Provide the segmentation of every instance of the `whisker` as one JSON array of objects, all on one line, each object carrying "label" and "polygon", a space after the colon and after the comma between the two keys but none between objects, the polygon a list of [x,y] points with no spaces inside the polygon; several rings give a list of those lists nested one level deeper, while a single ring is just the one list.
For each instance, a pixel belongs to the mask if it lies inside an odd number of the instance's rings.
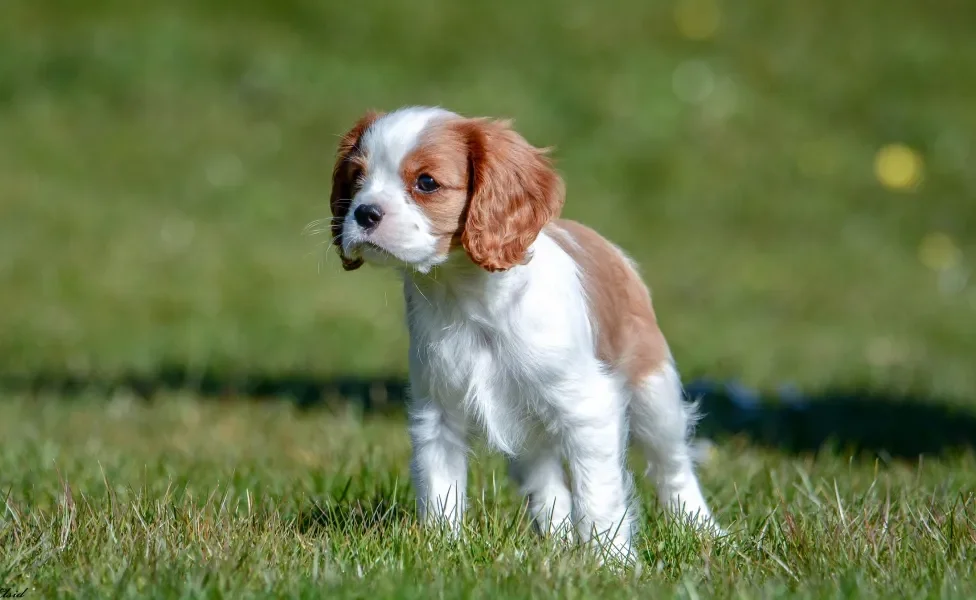
[{"label": "whisker", "polygon": [[418,286],[414,286],[414,289],[427,301],[428,305],[432,306],[432,304],[429,299],[425,296]]},{"label": "whisker", "polygon": [[[335,246],[341,250],[341,246],[340,239],[342,236],[341,232],[340,234],[333,236],[328,242],[329,247]],[[328,263],[329,258],[332,254],[331,252],[327,252],[325,262]],[[325,245],[324,241],[321,245]]]},{"label": "whisker", "polygon": [[303,235],[311,234],[315,234],[319,232],[324,231],[324,229],[320,228],[327,220],[331,221],[332,217],[327,217],[325,218],[317,219],[310,222],[303,228]]},{"label": "whisker", "polygon": [[[318,254],[317,267],[317,273],[321,275],[323,268],[323,264],[328,265],[329,258],[332,253],[328,251],[324,252],[324,259],[321,250],[323,247],[330,248],[333,246],[339,246],[339,241],[342,234],[338,234],[315,244],[313,249],[308,252],[306,256],[314,254]],[[326,221],[334,221],[334,217],[329,217],[311,221],[303,230],[303,235],[317,235],[331,231],[331,225],[325,226]]]}]

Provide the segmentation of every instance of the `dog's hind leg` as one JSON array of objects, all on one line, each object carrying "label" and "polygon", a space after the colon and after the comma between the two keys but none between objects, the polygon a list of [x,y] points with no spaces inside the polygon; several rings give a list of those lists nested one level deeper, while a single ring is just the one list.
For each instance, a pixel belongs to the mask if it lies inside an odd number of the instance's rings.
[{"label": "dog's hind leg", "polygon": [[705,500],[694,468],[690,438],[697,417],[695,405],[684,400],[684,394],[679,375],[673,363],[669,361],[643,378],[633,390],[629,410],[631,434],[646,456],[662,504],[673,515],[684,516],[694,524],[706,526],[718,533],[723,532],[713,518]]}]

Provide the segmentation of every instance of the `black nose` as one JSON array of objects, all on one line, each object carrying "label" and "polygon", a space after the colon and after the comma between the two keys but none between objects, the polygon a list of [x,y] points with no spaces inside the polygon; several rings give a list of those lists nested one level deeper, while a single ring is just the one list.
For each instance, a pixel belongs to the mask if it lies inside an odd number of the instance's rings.
[{"label": "black nose", "polygon": [[383,212],[376,204],[364,204],[357,207],[354,212],[354,217],[357,223],[364,229],[372,229],[380,222],[383,216]]}]

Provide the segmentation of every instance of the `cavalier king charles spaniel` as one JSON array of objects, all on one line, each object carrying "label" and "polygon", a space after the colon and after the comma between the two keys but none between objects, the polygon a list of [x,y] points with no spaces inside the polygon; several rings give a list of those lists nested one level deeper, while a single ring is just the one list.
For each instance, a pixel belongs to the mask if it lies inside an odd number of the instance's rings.
[{"label": "cavalier king charles spaniel", "polygon": [[355,270],[367,262],[395,268],[402,276],[410,343],[408,423],[412,447],[411,474],[422,522],[447,524],[458,533],[466,504],[467,463],[471,433],[483,433],[490,447],[506,455],[513,479],[526,499],[534,526],[543,534],[557,533],[631,559],[638,518],[632,478],[626,466],[627,443],[632,439],[644,452],[660,499],[670,513],[717,533],[724,531],[713,520],[696,477],[690,435],[696,418],[695,405],[685,401],[680,377],[636,265],[617,247],[585,225],[558,217],[564,204],[564,184],[544,150],[529,144],[507,121],[465,117],[439,108],[409,107],[386,113],[367,113],[342,137],[333,173],[331,197],[332,234],[345,270]]}]

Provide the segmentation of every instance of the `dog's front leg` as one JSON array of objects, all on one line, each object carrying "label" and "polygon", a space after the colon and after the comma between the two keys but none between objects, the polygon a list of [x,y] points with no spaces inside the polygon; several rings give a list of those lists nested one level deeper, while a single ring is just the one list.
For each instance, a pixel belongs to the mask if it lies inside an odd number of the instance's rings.
[{"label": "dog's front leg", "polygon": [[625,405],[613,381],[604,374],[595,371],[583,376],[569,388],[578,390],[578,395],[570,395],[563,400],[563,441],[572,481],[573,513],[579,539],[590,542],[603,558],[621,559],[626,562],[634,558],[631,539],[636,528],[635,511],[631,501],[632,481],[626,469],[626,447],[627,443]]},{"label": "dog's front leg", "polygon": [[462,416],[444,409],[439,403],[427,397],[420,397],[412,400],[409,407],[409,428],[412,446],[411,475],[416,492],[418,513],[421,520],[428,525],[448,524],[452,532],[459,534],[466,504],[467,452],[466,427]]}]

